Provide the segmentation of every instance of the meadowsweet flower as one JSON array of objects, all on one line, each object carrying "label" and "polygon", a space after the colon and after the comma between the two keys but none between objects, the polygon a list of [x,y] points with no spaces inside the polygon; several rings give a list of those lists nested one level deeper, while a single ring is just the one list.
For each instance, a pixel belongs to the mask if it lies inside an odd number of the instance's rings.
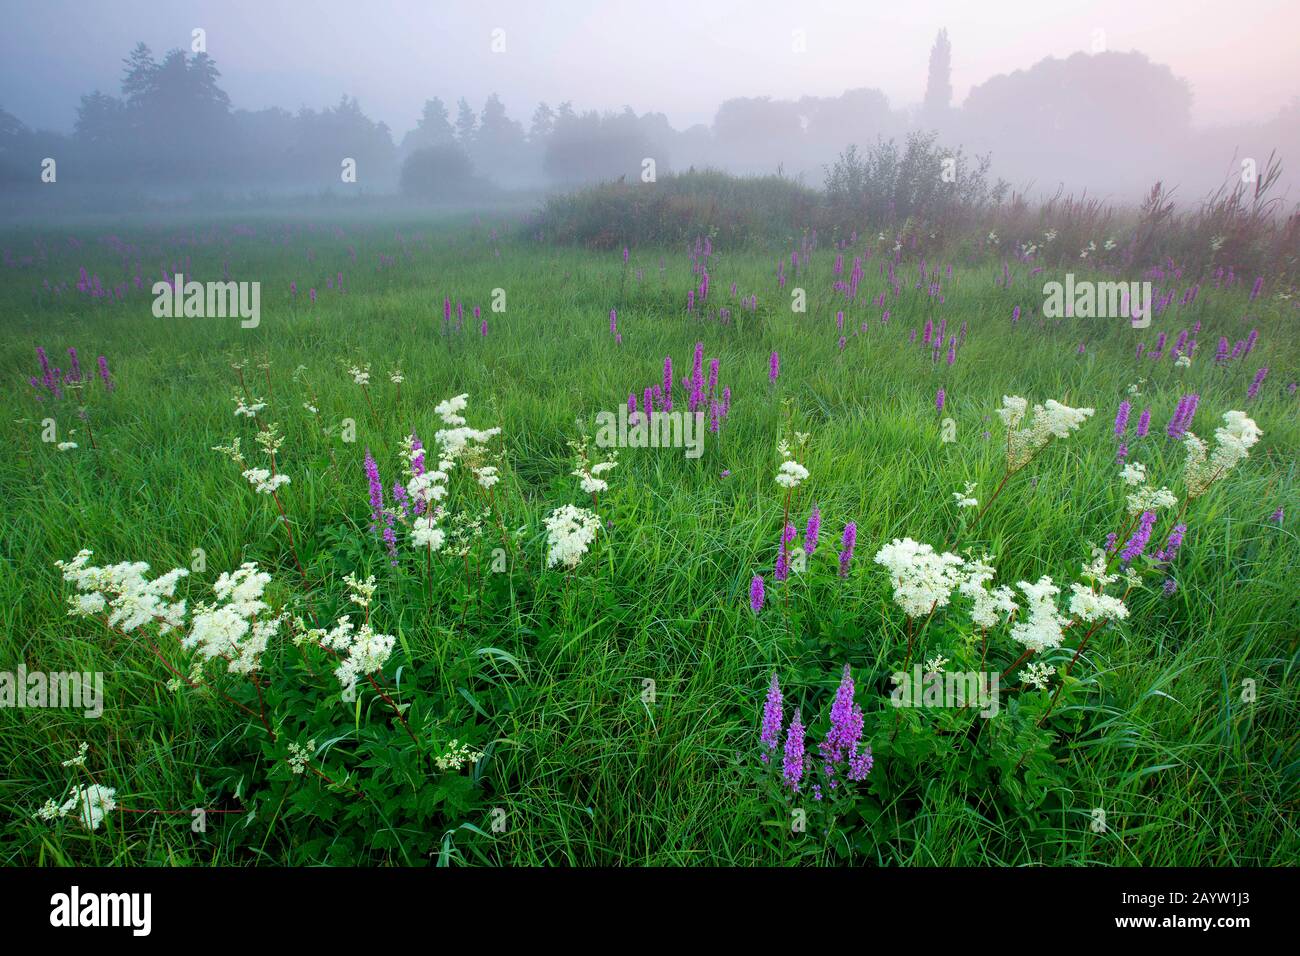
[{"label": "meadowsweet flower", "polygon": [[115,800],[116,790],[96,784],[83,787],[73,787],[69,792],[69,799],[60,806],[54,800],[50,800],[34,815],[43,820],[49,822],[75,813],[80,822],[89,829],[97,830],[108,813],[117,808]]},{"label": "meadowsweet flower", "polygon": [[65,768],[80,767],[84,768],[89,749],[89,743],[83,741],[79,747],[77,755],[67,760],[61,761],[61,766]]},{"label": "meadowsweet flower", "polygon": [[151,566],[143,562],[124,562],[116,565],[101,567],[88,565],[93,552],[83,548],[70,562],[56,561],[55,565],[63,572],[63,579],[72,583],[80,594],[70,600],[70,616],[93,616],[108,610],[108,625],[128,633],[148,623],[156,623],[160,633],[167,633],[182,626],[186,610],[185,601],[175,602],[167,600],[173,597],[178,580],[189,573],[186,569],[176,568],[151,581],[144,576]]},{"label": "meadowsweet flower", "polygon": [[978,500],[972,496],[977,484],[976,482],[966,482],[963,492],[952,492],[953,496],[956,501],[956,506],[960,509],[970,508],[978,506]]},{"label": "meadowsweet flower", "polygon": [[261,494],[271,495],[279,488],[290,483],[290,476],[283,474],[273,474],[266,468],[252,468],[245,470],[242,474],[254,488],[255,492]]},{"label": "meadowsweet flower", "polygon": [[360,386],[368,386],[370,379],[370,368],[369,364],[355,366],[349,366],[347,370],[348,374],[352,376],[354,383]]},{"label": "meadowsweet flower", "polygon": [[947,605],[951,594],[960,582],[960,570],[965,562],[953,553],[938,553],[929,545],[905,538],[894,540],[880,549],[872,560],[888,569],[893,587],[893,598],[907,616],[914,617],[929,614],[933,609]]},{"label": "meadowsweet flower", "polygon": [[1172,509],[1177,505],[1178,500],[1174,493],[1164,486],[1157,489],[1147,484],[1141,484],[1131,493],[1126,496],[1126,505],[1127,513],[1131,516],[1135,516],[1147,511],[1155,512],[1164,509]]},{"label": "meadowsweet flower", "polygon": [[552,512],[544,521],[548,534],[548,566],[553,567],[559,564],[568,569],[575,568],[587,551],[596,536],[600,526],[599,517],[592,511],[570,505],[563,505]]},{"label": "meadowsweet flower", "polygon": [[1205,444],[1190,431],[1183,437],[1186,454],[1184,473],[1188,499],[1195,499],[1204,493],[1210,486],[1248,457],[1250,450],[1262,434],[1255,422],[1240,411],[1232,410],[1223,415],[1224,426],[1219,427],[1215,432],[1216,444],[1213,452],[1208,455]]},{"label": "meadowsweet flower", "polygon": [[288,754],[287,761],[293,774],[300,775],[304,773],[316,748],[316,742],[312,739],[305,747],[293,742],[288,743]]},{"label": "meadowsweet flower", "polygon": [[458,771],[469,765],[475,763],[484,756],[484,752],[465,743],[461,743],[458,739],[453,739],[449,742],[447,751],[435,759],[435,763],[438,769],[444,771]]},{"label": "meadowsweet flower", "polygon": [[1146,479],[1146,471],[1145,466],[1137,462],[1133,462],[1126,465],[1120,472],[1120,478],[1126,484],[1132,486],[1142,485]]},{"label": "meadowsweet flower", "polygon": [[775,480],[778,484],[789,489],[793,489],[810,476],[808,470],[792,459],[787,459],[780,464]]},{"label": "meadowsweet flower", "polygon": [[1018,396],[1003,396],[1003,406],[998,412],[1007,429],[1007,466],[1009,471],[1015,472],[1024,467],[1052,438],[1064,438],[1082,426],[1083,422],[1095,412],[1093,408],[1072,408],[1050,399],[1042,405],[1035,405],[1027,428],[1020,427],[1028,408],[1027,400]]},{"label": "meadowsweet flower", "polygon": [[972,622],[979,628],[985,629],[995,626],[1018,609],[1012,588],[1004,585],[989,589],[987,585],[996,573],[988,558],[971,560],[966,563],[958,587],[958,592],[972,601],[971,614]]},{"label": "meadowsweet flower", "polygon": [[1055,598],[1060,592],[1049,576],[1043,576],[1036,582],[1019,581],[1018,586],[1026,597],[1027,617],[1013,624],[1010,633],[1011,638],[1034,652],[1059,647],[1064,637],[1063,626],[1069,622],[1059,612]]},{"label": "meadowsweet flower", "polygon": [[1019,677],[1023,683],[1038,690],[1046,690],[1051,679],[1055,672],[1054,668],[1045,662],[1037,661],[1030,661],[1020,673]]},{"label": "meadowsweet flower", "polygon": [[251,419],[256,418],[257,414],[268,406],[266,402],[259,402],[245,403],[244,399],[239,396],[234,396],[236,407],[233,414],[237,417],[246,417]]},{"label": "meadowsweet flower", "polygon": [[1084,584],[1076,583],[1071,586],[1072,595],[1069,605],[1070,613],[1079,620],[1090,623],[1101,620],[1122,620],[1128,618],[1128,610],[1120,598],[1101,593]]}]

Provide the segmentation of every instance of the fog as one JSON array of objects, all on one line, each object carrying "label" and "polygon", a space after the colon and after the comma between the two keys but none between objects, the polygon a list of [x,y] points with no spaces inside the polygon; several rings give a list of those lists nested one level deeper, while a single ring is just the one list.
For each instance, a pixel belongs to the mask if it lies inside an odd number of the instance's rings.
[{"label": "fog", "polygon": [[1064,192],[1133,204],[1158,180],[1186,203],[1281,156],[1280,190],[1290,198],[1300,151],[1300,64],[1294,53],[1300,10],[1294,3],[1245,0],[1228,7],[1186,2],[813,3],[667,2],[454,3],[122,2],[95,4],[51,0],[5,11],[0,62],[0,215],[195,200],[235,205],[295,196],[334,200],[356,195],[495,205],[596,181],[644,178],[648,160],[658,174],[710,166],[744,174],[779,173],[818,188],[841,151],[931,130],[946,149],[990,157],[992,174],[1034,199]]}]

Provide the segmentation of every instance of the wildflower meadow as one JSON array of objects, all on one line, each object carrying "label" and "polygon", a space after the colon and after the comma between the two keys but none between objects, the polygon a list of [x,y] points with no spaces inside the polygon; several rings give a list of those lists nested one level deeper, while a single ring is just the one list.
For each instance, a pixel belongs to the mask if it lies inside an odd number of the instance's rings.
[{"label": "wildflower meadow", "polygon": [[[555,228],[558,205],[540,214],[298,213],[9,229],[1,238],[4,520],[0,645],[0,858],[12,865],[1272,865],[1297,854],[1297,375],[1295,274],[1276,258],[1248,271],[1137,256],[1122,226],[1065,244],[1051,223],[1013,237],[1001,221],[942,236],[910,225],[811,226],[762,234],[569,242]],[[1101,283],[1122,276],[1152,284],[1144,317],[1046,309],[1043,286],[1066,276]]]}]

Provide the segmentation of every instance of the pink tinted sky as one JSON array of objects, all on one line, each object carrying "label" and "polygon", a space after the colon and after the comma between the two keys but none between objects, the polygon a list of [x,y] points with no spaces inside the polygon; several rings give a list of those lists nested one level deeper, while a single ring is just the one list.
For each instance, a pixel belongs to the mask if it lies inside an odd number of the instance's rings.
[{"label": "pink tinted sky", "polygon": [[[994,74],[1028,67],[1041,58],[1091,50],[1098,30],[1109,50],[1140,50],[1189,81],[1194,95],[1193,120],[1202,125],[1266,119],[1300,92],[1300,3],[1295,0],[1234,0],[1230,5],[1199,0],[943,0],[939,2],[720,0],[549,0],[431,0],[151,0],[118,0],[100,3],[47,0],[0,13],[0,105],[31,125],[70,129],[78,95],[95,88],[116,92],[121,59],[138,39],[159,51],[189,45],[191,28],[202,27],[236,107],[327,106],[345,92],[358,96],[367,112],[401,132],[413,125],[424,100],[436,95],[451,103],[464,94],[477,108],[490,92],[499,92],[512,116],[526,120],[538,100],[572,100],[577,107],[665,112],[676,127],[710,121],[720,101],[735,96],[837,95],[848,87],[880,87],[896,107],[916,103],[922,94],[929,50],[938,27],[947,27],[953,44],[955,100]],[[491,30],[505,29],[506,53],[491,52]],[[806,31],[807,53],[792,52],[793,31]]]}]

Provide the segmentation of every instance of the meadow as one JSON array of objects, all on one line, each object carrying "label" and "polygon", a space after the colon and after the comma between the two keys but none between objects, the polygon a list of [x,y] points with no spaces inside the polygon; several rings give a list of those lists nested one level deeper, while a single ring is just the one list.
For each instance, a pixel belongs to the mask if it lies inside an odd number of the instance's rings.
[{"label": "meadow", "polygon": [[[0,374],[5,384],[0,671],[103,673],[103,716],[38,705],[0,707],[0,860],[9,865],[1266,865],[1293,862],[1297,852],[1297,474],[1297,303],[1284,278],[1149,268],[1158,301],[1149,329],[1119,318],[1043,318],[1043,282],[1064,272],[986,236],[930,242],[902,231],[600,247],[562,244],[508,217],[394,217],[377,221],[291,217],[12,230],[0,237]],[[179,271],[186,279],[260,281],[260,319],[154,316],[152,284]],[[703,412],[702,455],[661,447],[601,447],[597,413],[664,409]],[[995,715],[967,706],[893,707],[891,675],[914,669],[998,677]],[[1109,277],[1102,234],[1078,277]],[[1204,441],[1211,465],[1188,467],[1189,432]]]}]

